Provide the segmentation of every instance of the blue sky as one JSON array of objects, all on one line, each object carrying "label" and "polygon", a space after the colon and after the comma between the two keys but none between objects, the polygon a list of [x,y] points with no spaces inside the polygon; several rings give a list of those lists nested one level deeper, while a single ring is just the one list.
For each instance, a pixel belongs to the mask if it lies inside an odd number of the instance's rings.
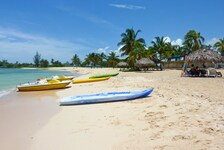
[{"label": "blue sky", "polygon": [[192,29],[198,31],[206,39],[205,44],[212,44],[220,38],[224,37],[224,0],[134,0],[65,0],[44,0],[40,1],[34,0],[1,0],[0,9],[0,60],[6,59],[10,62],[33,62],[33,56],[37,50],[41,54],[42,58],[50,60],[52,58],[63,62],[70,61],[73,54],[78,54],[82,60],[89,52],[104,52],[107,54],[111,51],[119,52],[119,48],[117,44],[121,39],[121,34],[128,28],[140,29],[139,37],[145,38],[145,40],[148,47],[155,36],[164,36],[174,44],[181,44],[185,34]]}]

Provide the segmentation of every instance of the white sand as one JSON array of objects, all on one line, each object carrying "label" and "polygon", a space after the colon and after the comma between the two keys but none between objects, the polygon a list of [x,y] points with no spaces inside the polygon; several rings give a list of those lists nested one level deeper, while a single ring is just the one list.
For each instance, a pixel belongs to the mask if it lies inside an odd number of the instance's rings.
[{"label": "white sand", "polygon": [[[198,78],[180,77],[180,71],[176,70],[164,70],[166,71],[140,72],[121,72],[118,76],[114,77],[109,80],[95,83],[75,84],[71,88],[57,92],[58,96],[61,97],[79,94],[87,94],[111,91],[124,91],[141,90],[154,87],[154,92],[149,97],[133,101],[73,106],[59,106],[63,109],[49,120],[50,121],[37,132],[33,137],[33,141],[31,147],[32,150],[87,150],[92,149],[101,150],[108,150],[113,149],[122,150],[129,149],[133,150],[166,149],[172,150],[197,149],[224,149],[224,100],[223,96],[224,92],[224,78]],[[76,68],[74,70],[87,74],[78,78],[83,78],[92,75],[103,73],[113,73],[118,72],[118,69],[98,69]]]}]

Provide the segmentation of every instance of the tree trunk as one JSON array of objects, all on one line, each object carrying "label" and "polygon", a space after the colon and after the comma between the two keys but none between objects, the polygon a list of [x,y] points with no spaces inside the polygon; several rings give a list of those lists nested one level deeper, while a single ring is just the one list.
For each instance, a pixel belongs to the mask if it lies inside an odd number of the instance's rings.
[{"label": "tree trunk", "polygon": [[160,66],[160,70],[162,71],[163,69],[162,64],[162,60],[161,56],[162,58],[161,53],[159,53]]},{"label": "tree trunk", "polygon": [[162,72],[163,69],[163,65],[161,61],[160,63],[160,69]]}]

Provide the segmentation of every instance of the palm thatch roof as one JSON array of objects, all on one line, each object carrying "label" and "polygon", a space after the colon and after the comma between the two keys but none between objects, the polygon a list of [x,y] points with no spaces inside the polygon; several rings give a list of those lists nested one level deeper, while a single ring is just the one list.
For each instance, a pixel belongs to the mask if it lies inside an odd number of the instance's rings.
[{"label": "palm thatch roof", "polygon": [[187,60],[189,60],[189,62],[195,62],[195,63],[199,62],[201,63],[210,62],[214,63],[221,62],[221,58],[222,59],[220,54],[217,52],[211,49],[200,49],[198,50],[193,52],[188,55]]},{"label": "palm thatch roof", "polygon": [[155,64],[151,59],[147,58],[141,58],[141,59],[136,61],[135,66],[141,68],[147,68],[151,66],[154,66]]},{"label": "palm thatch roof", "polygon": [[117,67],[125,68],[129,66],[128,65],[126,62],[119,62],[117,65]]}]

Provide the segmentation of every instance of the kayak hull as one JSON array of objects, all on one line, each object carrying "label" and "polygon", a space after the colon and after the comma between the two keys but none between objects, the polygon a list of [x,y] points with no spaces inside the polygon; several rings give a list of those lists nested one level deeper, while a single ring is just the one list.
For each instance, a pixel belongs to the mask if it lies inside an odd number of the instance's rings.
[{"label": "kayak hull", "polygon": [[66,97],[60,100],[60,105],[73,105],[88,104],[97,103],[110,102],[123,101],[127,100],[131,100],[139,98],[147,97],[148,95],[152,93],[153,89],[154,88],[150,88],[150,89],[142,91],[134,92],[112,92],[102,93],[86,95],[82,95]]},{"label": "kayak hull", "polygon": [[107,80],[111,77],[105,77],[103,78],[98,78],[88,79],[90,78],[86,79],[77,79],[72,81],[73,84],[84,83],[95,82]]},{"label": "kayak hull", "polygon": [[89,77],[90,79],[97,78],[110,77],[116,76],[120,73],[116,73],[114,74],[105,74],[94,76]]},{"label": "kayak hull", "polygon": [[48,81],[57,79],[56,80],[62,81],[73,80],[74,78],[74,76],[54,76],[51,78],[45,79]]},{"label": "kayak hull", "polygon": [[62,81],[71,80],[73,80],[74,76],[58,76],[60,77],[56,80]]},{"label": "kayak hull", "polygon": [[72,82],[70,81],[63,81],[59,83],[46,84],[48,83],[44,84],[39,84],[41,85],[36,84],[32,84],[17,86],[19,92],[20,91],[36,91],[49,90],[56,89],[60,89],[64,88]]}]

